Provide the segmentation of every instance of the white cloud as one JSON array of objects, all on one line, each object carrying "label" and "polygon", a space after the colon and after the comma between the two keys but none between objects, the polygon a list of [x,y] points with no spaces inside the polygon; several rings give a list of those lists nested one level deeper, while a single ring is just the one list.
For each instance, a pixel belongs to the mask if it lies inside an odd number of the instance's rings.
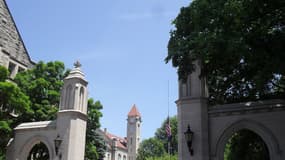
[{"label": "white cloud", "polygon": [[153,9],[148,11],[134,12],[130,12],[118,14],[118,18],[119,20],[132,21],[138,20],[153,19],[170,18],[176,18],[174,17],[178,14],[174,11],[166,11],[162,9],[154,8]]}]

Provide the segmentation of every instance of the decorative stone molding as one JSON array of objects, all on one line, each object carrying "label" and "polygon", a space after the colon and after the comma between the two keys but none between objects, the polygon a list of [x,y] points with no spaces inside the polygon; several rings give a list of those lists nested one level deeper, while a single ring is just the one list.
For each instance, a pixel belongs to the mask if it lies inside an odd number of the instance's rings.
[{"label": "decorative stone molding", "polygon": [[210,117],[227,116],[231,115],[250,114],[266,112],[273,112],[283,110],[285,110],[285,101],[280,99],[277,99],[273,100],[268,100],[253,102],[236,103],[232,104],[218,105],[211,107],[209,107],[209,109],[208,113]]}]

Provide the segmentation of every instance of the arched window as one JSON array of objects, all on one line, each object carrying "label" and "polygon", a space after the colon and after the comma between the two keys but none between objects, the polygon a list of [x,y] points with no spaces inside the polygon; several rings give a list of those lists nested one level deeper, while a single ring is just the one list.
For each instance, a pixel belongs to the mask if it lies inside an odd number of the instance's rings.
[{"label": "arched window", "polygon": [[82,87],[80,88],[79,101],[79,108],[82,112],[83,111],[84,101],[84,88]]},{"label": "arched window", "polygon": [[126,156],[124,154],[123,159],[124,160],[126,160]]},{"label": "arched window", "polygon": [[65,110],[66,109],[71,108],[72,102],[71,104],[72,97],[71,99],[72,93],[72,86],[70,85],[68,85],[66,89],[65,96],[66,94],[65,101],[64,105],[66,106],[63,106]]},{"label": "arched window", "polygon": [[121,160],[121,154],[118,154],[118,160]]},{"label": "arched window", "polygon": [[36,144],[35,144],[33,148],[31,150],[27,159],[28,160],[48,160],[50,159],[49,152],[47,147],[44,143],[40,142]]}]

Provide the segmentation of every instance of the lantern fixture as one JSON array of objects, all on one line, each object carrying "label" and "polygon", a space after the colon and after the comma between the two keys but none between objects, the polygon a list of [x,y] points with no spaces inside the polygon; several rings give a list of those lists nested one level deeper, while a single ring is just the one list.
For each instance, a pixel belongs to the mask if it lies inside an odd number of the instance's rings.
[{"label": "lantern fixture", "polygon": [[62,140],[58,134],[55,140],[54,138],[54,143],[56,155],[58,155],[58,153],[60,146],[62,142]]},{"label": "lantern fixture", "polygon": [[191,156],[193,156],[194,152],[193,154],[193,150],[192,145],[194,132],[192,131],[189,124],[188,125],[187,129],[184,133],[188,148],[189,151]]}]

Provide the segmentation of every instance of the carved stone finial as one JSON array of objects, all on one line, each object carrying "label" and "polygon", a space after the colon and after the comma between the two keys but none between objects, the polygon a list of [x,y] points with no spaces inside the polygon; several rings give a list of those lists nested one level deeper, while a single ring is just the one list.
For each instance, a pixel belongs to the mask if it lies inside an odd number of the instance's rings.
[{"label": "carved stone finial", "polygon": [[75,69],[76,68],[80,68],[82,66],[80,62],[77,60],[74,64]]}]

